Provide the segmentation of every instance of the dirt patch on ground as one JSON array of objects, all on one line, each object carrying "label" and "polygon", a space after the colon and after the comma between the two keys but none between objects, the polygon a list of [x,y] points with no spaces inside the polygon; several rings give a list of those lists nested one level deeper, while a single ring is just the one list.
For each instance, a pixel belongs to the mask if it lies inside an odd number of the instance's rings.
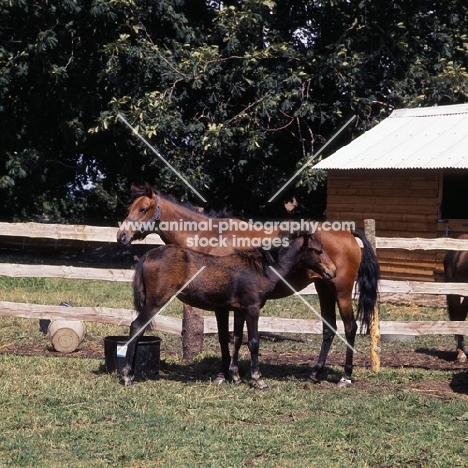
[{"label": "dirt patch on ground", "polygon": [[[439,370],[463,370],[468,369],[468,365],[460,364],[454,362],[455,352],[451,352],[439,350],[432,350],[420,349],[415,351],[392,353],[387,352],[381,356],[381,366],[388,368],[417,368]],[[277,364],[290,365],[310,365],[311,357],[309,352],[294,351],[293,352],[264,354],[266,353],[261,351],[262,361],[276,362]],[[339,366],[343,365],[345,358],[344,353],[336,353],[330,352],[327,361],[327,365]],[[355,365],[361,367],[370,367],[371,364],[369,356],[362,353],[357,353],[354,358]],[[313,355],[312,359],[316,358]]]},{"label": "dirt patch on ground", "polygon": [[[381,366],[388,368],[417,368],[437,370],[468,370],[468,364],[460,364],[455,362],[455,352],[446,350],[421,348],[414,351],[403,351],[395,353],[386,351],[381,357]],[[48,357],[67,358],[81,358],[104,359],[103,345],[99,341],[85,340],[77,351],[67,354],[57,352],[52,347],[41,344],[24,345],[6,344],[0,349],[0,353],[4,353],[29,356],[39,355]],[[311,362],[317,356],[311,356],[310,351],[302,351],[298,350],[281,352],[282,353],[261,350],[260,355],[263,362],[279,365],[286,365],[298,366],[305,365],[310,366]],[[327,361],[327,365],[334,366],[342,366],[345,359],[344,353],[338,353],[330,352]],[[363,353],[357,353],[354,358],[355,365],[361,367],[370,367],[370,357]],[[164,351],[167,356],[175,353]]]},{"label": "dirt patch on ground", "polygon": [[63,358],[81,358],[104,359],[104,352],[102,343],[94,341],[85,341],[80,345],[80,349],[68,354],[58,352],[51,346],[45,346],[42,344],[33,344],[27,345],[23,344],[19,345],[12,343],[3,345],[0,349],[0,353],[5,354],[12,354],[26,356],[39,356]]},{"label": "dirt patch on ground", "polygon": [[[468,400],[468,364],[460,364],[455,362],[455,353],[444,350],[434,350],[420,349],[412,352],[385,353],[381,358],[381,368],[415,368],[433,370],[452,371],[447,373],[447,381],[433,380],[428,380],[395,384],[395,391],[413,391],[421,395],[442,399],[452,398],[457,396]],[[274,363],[278,365],[290,366],[292,365],[307,366],[308,373],[311,360],[310,355],[302,352],[292,352],[279,355],[266,355],[262,353],[262,363]],[[342,367],[345,359],[344,353],[330,353],[327,360],[327,365]],[[370,357],[360,354],[355,355],[354,363],[356,367],[371,367]],[[367,383],[357,381],[354,386],[363,390],[371,389]]]},{"label": "dirt patch on ground", "polygon": [[[413,351],[387,352],[381,356],[381,368],[415,368],[433,370],[452,371],[447,373],[447,381],[429,380],[406,383],[399,385],[395,384],[395,391],[410,390],[422,395],[445,399],[457,396],[468,399],[468,371],[468,364],[459,364],[454,361],[456,352],[438,349],[417,349]],[[311,356],[310,351],[303,351],[297,350],[278,353],[273,351],[263,350],[260,354],[260,358],[265,374],[273,374],[286,377],[292,373],[298,377],[306,379],[316,355]],[[89,358],[104,361],[104,353],[102,343],[90,340],[83,342],[80,349],[70,354],[57,353],[53,348],[42,344],[26,345],[5,344],[0,351],[2,353],[31,356],[37,355],[65,359]],[[164,357],[171,354],[164,351],[161,368],[162,372],[169,371],[180,372],[187,376],[189,381],[191,373],[200,377],[200,372],[209,374],[209,370],[200,370],[199,366],[187,364],[183,369],[170,369],[164,363]],[[327,365],[342,367],[345,359],[344,353],[337,353],[331,352],[327,360]],[[362,353],[357,353],[354,360],[356,367],[370,368],[370,357]],[[357,381],[355,387],[364,390],[371,389],[363,382]],[[330,381],[339,379],[340,375],[329,375],[325,378]],[[212,362],[207,366],[202,364],[202,367],[212,368]]]}]

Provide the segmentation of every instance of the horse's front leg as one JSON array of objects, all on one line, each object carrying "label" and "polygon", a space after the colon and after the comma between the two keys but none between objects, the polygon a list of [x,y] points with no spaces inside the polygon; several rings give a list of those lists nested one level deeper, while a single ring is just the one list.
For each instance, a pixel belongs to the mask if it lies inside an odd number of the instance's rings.
[{"label": "horse's front leg", "polygon": [[258,324],[260,309],[258,306],[250,306],[246,313],[246,318],[248,334],[248,345],[251,357],[251,376],[257,387],[265,391],[270,389],[262,378],[259,368],[258,353],[259,355],[259,341]]},{"label": "horse's front leg", "polygon": [[243,382],[239,374],[238,363],[239,351],[241,347],[243,339],[243,334],[245,318],[244,313],[238,310],[234,310],[234,341],[233,352],[230,363],[229,367],[229,371],[232,381],[237,384]]},{"label": "horse's front leg", "polygon": [[219,385],[225,382],[229,377],[230,356],[229,349],[229,309],[216,309],[215,314],[217,323],[219,344],[220,344],[221,356],[221,368],[215,378],[213,382]]},{"label": "horse's front leg", "polygon": [[126,386],[131,386],[133,383],[135,378],[134,371],[136,356],[136,351],[138,340],[143,334],[145,330],[145,326],[148,321],[147,314],[141,313],[130,325],[129,341],[127,347],[121,350],[122,354],[125,354],[125,361],[121,374]]},{"label": "horse's front leg", "polygon": [[[309,380],[314,383],[319,383],[319,375],[323,370],[325,366],[328,355],[336,333],[336,319],[330,316],[326,323],[324,322],[322,325],[323,329],[322,336],[322,343],[318,359],[313,367],[310,375],[309,376]],[[323,312],[322,314],[322,318],[325,318]]]}]

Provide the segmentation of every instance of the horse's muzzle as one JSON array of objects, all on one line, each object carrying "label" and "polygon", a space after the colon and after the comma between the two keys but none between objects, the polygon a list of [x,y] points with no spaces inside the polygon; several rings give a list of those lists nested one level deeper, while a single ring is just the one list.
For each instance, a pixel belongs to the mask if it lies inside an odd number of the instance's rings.
[{"label": "horse's muzzle", "polygon": [[128,246],[132,241],[132,235],[124,231],[120,232],[120,230],[117,234],[117,243],[121,246]]},{"label": "horse's muzzle", "polygon": [[328,279],[332,279],[336,277],[336,267],[334,266],[332,267],[324,268],[322,274],[323,278]]}]

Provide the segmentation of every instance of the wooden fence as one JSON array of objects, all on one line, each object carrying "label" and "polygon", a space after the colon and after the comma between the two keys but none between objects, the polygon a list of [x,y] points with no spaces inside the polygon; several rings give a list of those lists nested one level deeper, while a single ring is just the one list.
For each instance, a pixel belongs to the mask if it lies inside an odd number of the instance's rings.
[{"label": "wooden fence", "polygon": [[[44,305],[17,303],[0,301],[0,316],[12,316],[39,319],[52,319],[63,318],[75,320],[91,321],[128,326],[135,317],[134,310],[97,307],[63,307],[55,305]],[[51,225],[35,223],[0,223],[0,236],[77,240],[91,242],[115,242],[117,228],[73,225]],[[19,277],[52,277],[81,280],[88,279],[109,281],[128,282],[132,280],[133,270],[87,268],[64,266],[5,264],[0,263],[0,276]],[[468,322],[432,321],[416,321],[410,322],[380,321],[380,334],[422,335],[451,334],[457,333],[468,334]],[[380,293],[443,295],[448,293],[468,296],[468,283],[437,283],[387,280],[380,280]],[[468,250],[468,240],[461,240],[446,238],[432,239],[382,238],[376,237],[376,249],[386,249],[395,248],[412,250],[416,249],[429,250],[433,249],[460,250]],[[284,319],[261,316],[259,326],[262,332],[281,333],[320,334],[322,330],[322,322],[318,320]],[[180,334],[182,327],[182,319],[158,315],[154,322],[157,329],[164,332]],[[214,317],[206,316],[204,320],[204,333],[216,333],[216,323]],[[150,235],[142,242],[149,245],[162,243],[158,235]],[[299,293],[303,295],[316,293],[314,285],[312,284]],[[343,333],[343,325],[339,322],[337,332]],[[232,330],[232,317],[229,325]]]}]

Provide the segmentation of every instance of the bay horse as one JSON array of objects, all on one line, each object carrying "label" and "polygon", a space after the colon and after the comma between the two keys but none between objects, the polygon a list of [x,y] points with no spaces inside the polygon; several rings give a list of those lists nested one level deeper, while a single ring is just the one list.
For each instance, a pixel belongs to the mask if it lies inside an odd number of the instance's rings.
[{"label": "bay horse", "polygon": [[[296,233],[291,236],[282,238],[282,243],[276,253],[276,262],[270,253],[259,249],[248,251],[241,251],[221,257],[174,245],[167,245],[150,250],[140,260],[136,268],[133,281],[134,303],[138,316],[131,324],[129,340],[122,375],[126,385],[131,385],[134,379],[134,366],[137,337],[142,333],[155,314],[177,293],[177,297],[186,304],[206,310],[222,310],[227,315],[230,309],[234,311],[234,351],[230,361],[229,370],[232,380],[236,383],[242,382],[238,370],[238,353],[242,342],[244,325],[246,321],[248,334],[248,346],[251,356],[251,376],[257,387],[263,390],[269,389],[261,375],[258,363],[259,342],[258,331],[258,322],[260,310],[280,279],[301,265],[318,272],[325,278],[334,278],[336,270],[320,243],[314,236],[308,233]],[[192,279],[191,283],[184,287]]]},{"label": "bay horse", "polygon": [[[377,302],[377,289],[380,272],[378,261],[370,243],[362,232],[345,230],[324,230],[318,224],[315,234],[336,267],[336,276],[330,280],[304,267],[298,269],[287,276],[287,280],[298,292],[314,281],[318,295],[323,322],[322,343],[318,358],[308,378],[315,383],[319,381],[318,376],[323,369],[336,332],[336,320],[335,309],[337,305],[343,323],[347,344],[344,371],[338,387],[350,386],[353,367],[353,352],[356,333],[358,328],[356,320],[361,320],[361,331],[365,331],[369,328],[374,308]],[[273,240],[279,236],[279,228],[265,229],[261,232],[245,228],[246,222],[223,214],[204,213],[192,205],[179,202],[171,196],[161,194],[147,183],[143,186],[131,186],[132,203],[129,208],[127,217],[117,232],[117,242],[123,246],[128,246],[133,240],[142,239],[154,231],[159,234],[164,243],[186,246],[190,240],[192,249],[219,256],[229,255],[239,248],[239,238],[257,240],[261,237],[265,240]],[[221,354],[222,369],[215,379],[219,384],[229,375],[228,371],[230,362],[228,316],[223,310],[215,310]],[[277,299],[294,294],[281,280],[269,295],[267,299]],[[353,313],[352,297],[355,280],[359,290],[356,319]],[[170,229],[172,223],[176,226],[182,222],[193,223],[185,225],[185,229]],[[362,251],[355,238],[360,238],[363,245]],[[220,234],[220,226],[229,228]],[[234,222],[239,223],[237,230],[233,227]],[[193,245],[195,239],[200,240],[197,245]],[[200,239],[206,239],[203,245]]]},{"label": "bay horse", "polygon": [[[448,251],[444,258],[444,273],[446,282],[468,282],[468,251]],[[468,311],[468,297],[452,294],[447,296],[447,308],[450,321],[465,321]],[[455,335],[456,347],[456,361],[463,364],[467,359],[463,335]],[[468,234],[464,234],[458,237],[460,239],[468,239]]]}]

